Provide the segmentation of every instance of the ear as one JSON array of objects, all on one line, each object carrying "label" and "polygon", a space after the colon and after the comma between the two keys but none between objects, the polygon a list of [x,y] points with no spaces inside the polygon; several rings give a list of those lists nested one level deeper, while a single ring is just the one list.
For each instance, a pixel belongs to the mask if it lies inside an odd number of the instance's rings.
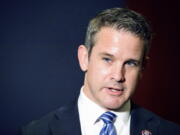
[{"label": "ear", "polygon": [[83,45],[80,45],[78,49],[78,58],[80,67],[82,71],[87,71],[88,67],[88,52],[87,48]]}]

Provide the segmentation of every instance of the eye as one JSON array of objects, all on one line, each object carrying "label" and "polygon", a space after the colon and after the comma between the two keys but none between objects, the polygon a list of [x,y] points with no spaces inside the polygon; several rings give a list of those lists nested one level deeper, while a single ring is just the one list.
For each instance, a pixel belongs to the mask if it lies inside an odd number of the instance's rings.
[{"label": "eye", "polygon": [[110,63],[110,62],[113,60],[107,57],[103,57],[102,59],[106,62]]},{"label": "eye", "polygon": [[139,62],[135,60],[130,60],[125,63],[125,64],[129,66],[138,66],[139,64]]}]

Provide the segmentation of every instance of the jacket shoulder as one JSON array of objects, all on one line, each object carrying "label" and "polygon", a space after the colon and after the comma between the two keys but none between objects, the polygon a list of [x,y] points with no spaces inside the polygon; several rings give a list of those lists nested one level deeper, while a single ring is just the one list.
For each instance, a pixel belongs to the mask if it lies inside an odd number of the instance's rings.
[{"label": "jacket shoulder", "polygon": [[151,119],[154,119],[160,122],[158,123],[162,126],[178,127],[180,128],[180,124],[179,126],[178,124],[171,121],[167,120],[156,114],[146,109],[142,108],[141,108],[145,115],[150,116],[151,116]]},{"label": "jacket shoulder", "polygon": [[146,120],[145,121],[149,128],[150,127],[155,127],[157,129],[158,135],[169,135],[171,134],[176,135],[180,135],[180,125],[177,124],[173,122],[167,120],[152,112],[144,108],[137,106],[135,106],[134,109],[134,111],[132,111],[132,115],[139,119],[143,120],[142,121]]},{"label": "jacket shoulder", "polygon": [[40,119],[31,121],[30,123],[22,127],[22,131],[21,134],[24,135],[50,135],[51,133],[50,129],[49,127],[51,122],[59,118],[56,115],[57,111],[59,113],[63,112],[64,108],[65,107],[60,107],[60,108],[51,112],[47,114],[41,118]]}]

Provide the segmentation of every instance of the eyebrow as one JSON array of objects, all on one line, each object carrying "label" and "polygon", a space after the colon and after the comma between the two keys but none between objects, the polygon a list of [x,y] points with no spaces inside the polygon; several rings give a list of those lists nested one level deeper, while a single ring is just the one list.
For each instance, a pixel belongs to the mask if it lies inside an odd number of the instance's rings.
[{"label": "eyebrow", "polygon": [[129,59],[126,61],[130,61],[137,62],[137,64],[140,64],[141,62],[141,60],[133,59]]},{"label": "eyebrow", "polygon": [[105,56],[112,57],[113,59],[114,55],[104,52],[103,52],[98,55],[103,56]]}]

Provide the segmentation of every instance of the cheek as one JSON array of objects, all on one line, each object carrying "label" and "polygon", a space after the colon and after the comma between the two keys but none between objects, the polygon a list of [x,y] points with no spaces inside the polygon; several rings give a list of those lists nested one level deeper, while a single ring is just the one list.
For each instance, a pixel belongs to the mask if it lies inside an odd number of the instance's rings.
[{"label": "cheek", "polygon": [[110,72],[105,68],[100,68],[99,71],[102,75],[106,75]]},{"label": "cheek", "polygon": [[96,62],[95,64],[94,62],[92,66],[91,64],[91,67],[93,74],[97,76],[98,74],[99,77],[103,77],[109,74],[110,69],[105,65],[100,62]]},{"label": "cheek", "polygon": [[129,85],[131,85],[131,87],[137,86],[136,85],[138,82],[140,78],[140,73],[137,71],[133,71],[135,72],[129,72],[126,77],[126,80]]},{"label": "cheek", "polygon": [[104,66],[99,65],[97,71],[99,73],[95,74],[98,75],[99,80],[103,81],[104,83],[109,81],[111,72],[111,69],[103,65]]}]

